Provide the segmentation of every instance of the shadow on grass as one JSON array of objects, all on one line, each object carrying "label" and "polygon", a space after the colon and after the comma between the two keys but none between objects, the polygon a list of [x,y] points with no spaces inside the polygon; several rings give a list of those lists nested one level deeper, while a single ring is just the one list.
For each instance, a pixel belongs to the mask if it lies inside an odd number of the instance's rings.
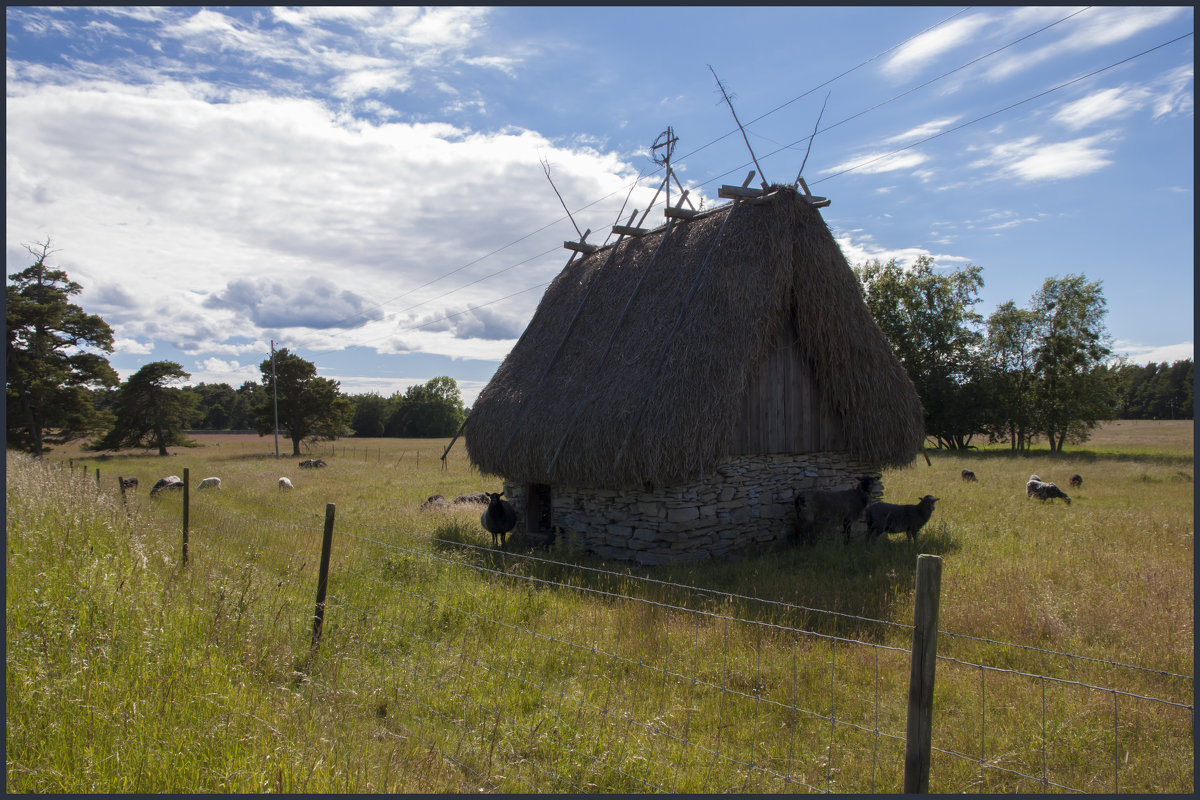
[{"label": "shadow on grass", "polygon": [[492,548],[489,535],[474,526],[453,520],[438,527],[432,540],[434,551],[493,574],[489,579],[532,578],[545,585],[593,592],[607,603],[626,598],[834,636],[906,644],[911,616],[917,556],[927,554],[945,557],[961,550],[960,538],[943,522],[930,522],[912,543],[900,534],[882,538],[869,545],[862,542],[843,543],[840,537],[826,537],[812,545],[777,545],[723,559],[659,566],[607,561],[556,542],[548,548],[531,544],[520,536],[510,537],[504,548]]}]

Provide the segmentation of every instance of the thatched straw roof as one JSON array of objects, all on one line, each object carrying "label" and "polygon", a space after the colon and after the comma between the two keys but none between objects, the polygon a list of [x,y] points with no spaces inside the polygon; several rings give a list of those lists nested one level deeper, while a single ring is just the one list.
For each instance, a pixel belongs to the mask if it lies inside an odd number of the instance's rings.
[{"label": "thatched straw roof", "polygon": [[851,455],[880,466],[908,464],[924,441],[923,414],[915,389],[865,305],[857,280],[818,211],[789,187],[773,187],[780,192],[771,202],[729,204],[686,222],[676,221],[639,238],[630,237],[569,264],[550,285],[528,327],[474,404],[464,431],[469,457],[482,472],[519,482],[600,487],[671,483],[705,474],[730,453],[731,430],[747,382],[785,326],[791,325],[810,363],[822,402],[841,420]]}]

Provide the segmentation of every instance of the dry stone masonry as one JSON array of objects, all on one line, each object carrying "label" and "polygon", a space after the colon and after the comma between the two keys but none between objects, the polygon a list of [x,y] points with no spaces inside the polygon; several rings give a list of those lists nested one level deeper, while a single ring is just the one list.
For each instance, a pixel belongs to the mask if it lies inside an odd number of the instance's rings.
[{"label": "dry stone masonry", "polygon": [[[799,454],[770,454],[734,457],[718,466],[713,473],[697,481],[661,487],[647,486],[640,489],[592,489],[554,486],[552,494],[552,519],[566,541],[608,559],[630,561],[649,565],[719,557],[785,542],[794,532],[796,523],[793,502],[798,490],[847,488],[865,475],[880,478],[879,467],[865,464],[837,451]],[[505,484],[504,491],[518,510],[518,529],[525,530],[526,486]],[[865,523],[856,523],[851,538],[865,539]]]}]

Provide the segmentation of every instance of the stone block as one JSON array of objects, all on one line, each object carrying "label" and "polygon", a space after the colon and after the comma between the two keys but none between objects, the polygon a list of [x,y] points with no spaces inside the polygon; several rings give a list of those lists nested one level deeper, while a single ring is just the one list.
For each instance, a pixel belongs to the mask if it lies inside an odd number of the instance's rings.
[{"label": "stone block", "polygon": [[667,513],[667,520],[670,522],[685,522],[697,520],[700,516],[699,510],[693,506],[688,507],[669,509]]}]

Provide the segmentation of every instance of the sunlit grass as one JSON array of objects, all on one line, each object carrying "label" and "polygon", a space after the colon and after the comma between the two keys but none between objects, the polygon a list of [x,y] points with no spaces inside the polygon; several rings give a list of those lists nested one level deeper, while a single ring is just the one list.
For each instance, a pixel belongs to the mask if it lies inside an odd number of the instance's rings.
[{"label": "sunlit grass", "polygon": [[[56,453],[48,461],[75,464],[72,472],[8,456],[8,779],[13,791],[578,792],[899,791],[902,776],[913,570],[919,552],[943,557],[940,654],[935,712],[934,791],[1042,792],[1042,780],[1089,791],[1141,791],[1192,791],[1191,712],[1133,699],[1087,685],[1191,705],[1191,681],[1103,663],[1118,662],[1191,676],[1193,646],[1193,504],[1190,423],[1168,434],[1140,423],[1147,445],[1105,428],[1077,454],[940,453],[884,475],[885,500],[907,503],[928,492],[942,498],[915,548],[898,536],[870,547],[834,542],[747,554],[739,560],[651,569],[598,561],[560,550],[497,553],[478,523],[479,508],[422,513],[421,501],[499,488],[469,468],[460,440],[441,463],[446,440],[339,441],[324,470],[300,470],[291,456],[275,461],[270,437],[197,437],[207,446],[172,456]],[[152,480],[187,468],[193,486],[209,474],[223,478],[220,492],[192,492],[188,567],[181,568],[180,496],[147,497]],[[321,532],[329,503],[337,512],[329,595],[320,649],[309,653]],[[1031,471],[1068,489],[1073,504],[1026,500],[1024,483]],[[137,476],[142,485],[122,503],[116,476]],[[979,475],[975,485],[960,481],[964,465]],[[1079,491],[1065,487],[1073,471],[1084,477]],[[280,474],[297,484],[293,492],[278,491]],[[1025,647],[1000,647],[966,637],[1000,640]]]}]

